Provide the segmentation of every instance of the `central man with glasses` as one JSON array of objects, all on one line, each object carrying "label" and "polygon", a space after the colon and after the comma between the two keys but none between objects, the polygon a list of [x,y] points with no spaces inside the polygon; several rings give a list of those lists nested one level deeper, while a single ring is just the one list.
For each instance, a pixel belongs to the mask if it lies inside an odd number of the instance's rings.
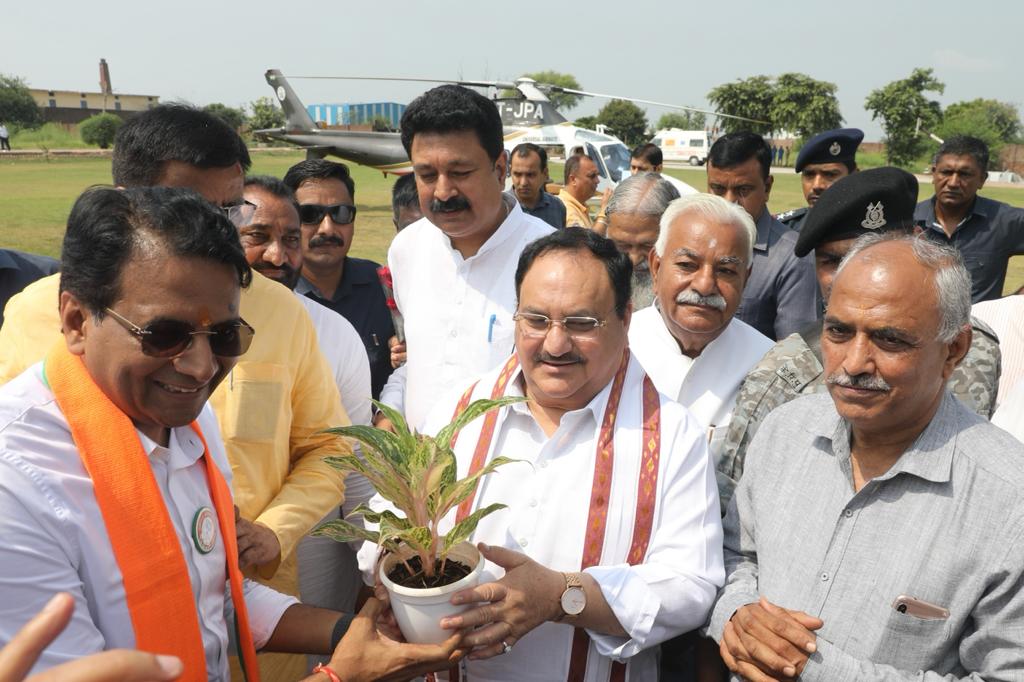
[{"label": "central man with glasses", "polygon": [[[457,436],[454,447],[460,477],[481,469],[500,454],[520,461],[485,479],[473,498],[444,521],[449,526],[496,502],[509,507],[483,519],[472,536],[487,560],[480,586],[454,595],[456,603],[474,604],[470,610],[441,622],[448,629],[473,628],[462,642],[472,647],[466,671],[471,680],[552,679],[600,681],[628,679],[657,680],[657,644],[701,625],[724,578],[716,483],[704,442],[703,430],[683,407],[660,394],[628,348],[631,263],[609,240],[583,228],[566,228],[526,245],[515,273],[514,353],[499,367],[476,380],[458,385],[447,399],[436,400],[423,431],[434,434],[474,399],[524,395],[529,401],[509,405],[469,424]],[[361,568],[371,571],[377,548],[366,544],[360,552]],[[378,495],[370,504],[380,509],[384,503]]]}]

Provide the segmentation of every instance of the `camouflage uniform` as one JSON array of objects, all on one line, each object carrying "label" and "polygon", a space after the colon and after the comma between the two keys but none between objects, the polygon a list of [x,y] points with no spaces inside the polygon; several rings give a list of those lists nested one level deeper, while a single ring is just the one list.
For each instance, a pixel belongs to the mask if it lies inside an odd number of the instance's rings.
[{"label": "camouflage uniform", "polygon": [[[801,395],[826,391],[820,343],[821,327],[817,326],[804,334],[793,334],[776,343],[748,374],[742,386],[730,421],[716,472],[723,514],[742,474],[746,450],[763,420],[775,408]],[[984,322],[972,317],[973,338],[968,353],[952,374],[947,384],[948,389],[974,412],[986,419],[990,418],[994,407],[1000,372],[1001,357],[997,336]]]},{"label": "camouflage uniform", "polygon": [[805,206],[781,213],[776,216],[776,219],[783,223],[787,227],[799,233],[806,219],[810,207]]}]

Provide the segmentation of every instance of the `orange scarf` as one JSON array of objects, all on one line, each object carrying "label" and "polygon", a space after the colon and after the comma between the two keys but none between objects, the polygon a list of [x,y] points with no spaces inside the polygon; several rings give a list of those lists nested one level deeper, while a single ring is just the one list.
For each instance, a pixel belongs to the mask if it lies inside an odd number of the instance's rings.
[{"label": "orange scarf", "polygon": [[[45,378],[70,428],[71,434],[84,466],[92,480],[96,497],[122,578],[138,650],[178,656],[185,664],[182,680],[200,682],[207,679],[205,654],[188,570],[175,530],[133,423],[95,384],[80,357],[69,353],[62,339],[47,355],[44,366]],[[230,490],[211,456],[197,422],[191,424],[203,444],[207,479],[225,549],[230,586],[236,614],[236,635],[247,680],[258,682],[259,671],[244,599],[242,576],[239,569],[233,504]]]}]

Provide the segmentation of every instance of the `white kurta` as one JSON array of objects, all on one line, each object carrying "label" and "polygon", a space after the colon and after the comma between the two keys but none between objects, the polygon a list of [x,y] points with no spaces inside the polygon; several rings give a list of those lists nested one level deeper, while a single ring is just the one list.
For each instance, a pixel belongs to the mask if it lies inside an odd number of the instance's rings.
[{"label": "white kurta", "polygon": [[1024,295],[1012,295],[1001,298],[977,303],[972,306],[971,314],[986,323],[998,335],[1001,358],[1001,370],[996,401],[997,408],[1009,393],[1024,377]]},{"label": "white kurta", "polygon": [[[724,577],[720,518],[715,477],[704,446],[702,429],[682,407],[661,395],[661,449],[652,534],[644,563],[630,567],[625,560],[631,544],[641,455],[642,390],[643,370],[633,357],[627,372],[616,424],[613,475],[602,565],[588,569],[629,637],[615,637],[589,632],[592,639],[586,680],[607,680],[612,659],[628,660],[628,679],[637,681],[657,679],[656,644],[702,625]],[[600,426],[611,388],[610,383],[584,408],[564,414],[556,432],[548,439],[523,403],[501,409],[491,451],[525,461],[506,465],[482,481],[473,509],[499,502],[509,506],[483,520],[471,539],[525,553],[543,565],[559,571],[580,571]],[[564,682],[568,673],[573,627],[563,624],[545,623],[518,641],[509,654],[467,664],[472,682],[518,680]],[[466,476],[484,419],[480,418],[463,429],[455,447],[460,477]],[[427,433],[434,433],[450,420],[462,391],[438,403],[427,422]],[[498,370],[482,377],[472,397],[490,397]],[[359,554],[363,570],[371,568],[376,548],[367,544]],[[504,574],[501,568],[487,563],[482,580],[491,582]],[[518,371],[507,388],[506,395],[522,395]],[[454,511],[446,518],[445,531],[454,523]],[[371,504],[382,508],[384,501],[376,496]]]},{"label": "white kurta", "polygon": [[520,254],[527,244],[553,231],[550,225],[523,212],[517,202],[513,202],[509,215],[475,255],[464,259],[441,230],[424,218],[407,227],[396,236],[389,250],[388,261],[393,276],[395,299],[404,317],[408,351],[405,373],[394,373],[388,383],[405,380],[404,409],[409,424],[418,428],[440,395],[503,362],[512,351],[514,326],[512,318],[516,305],[514,276]]},{"label": "white kurta", "polygon": [[1024,443],[1024,378],[1007,392],[992,418],[993,424],[1009,432]]},{"label": "white kurta", "polygon": [[741,385],[747,374],[773,345],[772,341],[752,327],[734,317],[719,336],[708,344],[697,358],[691,358],[683,354],[676,340],[666,326],[657,307],[653,305],[633,314],[629,331],[630,347],[659,390],[688,408],[705,429],[712,457],[716,462]]},{"label": "white kurta", "polygon": [[[51,393],[42,380],[42,365],[38,363],[0,389],[0,538],[0,644],[4,644],[60,590],[73,594],[76,604],[70,624],[44,652],[33,670],[38,671],[105,649],[135,648],[135,637],[126,603],[122,578],[89,477],[84,468],[66,422]],[[172,429],[168,448],[160,446],[139,433],[144,450],[148,453],[157,484],[167,505],[186,562],[197,608],[210,681],[228,679],[228,632],[233,612],[228,590],[224,546],[219,533],[213,550],[205,555],[199,552],[191,537],[193,519],[200,508],[213,506],[207,486],[202,444],[189,426]],[[285,610],[297,600],[250,581],[245,581],[245,597],[257,650],[266,643]],[[230,486],[231,474],[214,413],[206,406],[198,419],[214,460]]]},{"label": "white kurta", "polygon": [[309,314],[316,332],[320,348],[332,370],[342,403],[349,418],[353,424],[369,424],[372,415],[371,392],[371,377],[368,357],[361,338],[350,322],[341,315],[304,295],[295,294]]}]

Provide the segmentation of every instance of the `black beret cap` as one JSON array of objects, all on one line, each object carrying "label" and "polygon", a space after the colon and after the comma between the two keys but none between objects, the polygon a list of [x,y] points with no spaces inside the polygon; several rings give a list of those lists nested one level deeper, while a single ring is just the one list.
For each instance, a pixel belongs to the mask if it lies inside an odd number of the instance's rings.
[{"label": "black beret cap", "polygon": [[864,137],[863,131],[855,128],[842,128],[823,132],[813,137],[805,143],[798,155],[795,165],[795,172],[800,173],[807,164],[853,162],[859,145]]},{"label": "black beret cap", "polygon": [[840,179],[821,194],[813,208],[809,212],[798,237],[794,252],[799,257],[803,257],[822,243],[857,237],[868,232],[905,228],[913,225],[913,214],[917,202],[918,180],[909,173],[896,167],[883,167],[853,173]]}]

